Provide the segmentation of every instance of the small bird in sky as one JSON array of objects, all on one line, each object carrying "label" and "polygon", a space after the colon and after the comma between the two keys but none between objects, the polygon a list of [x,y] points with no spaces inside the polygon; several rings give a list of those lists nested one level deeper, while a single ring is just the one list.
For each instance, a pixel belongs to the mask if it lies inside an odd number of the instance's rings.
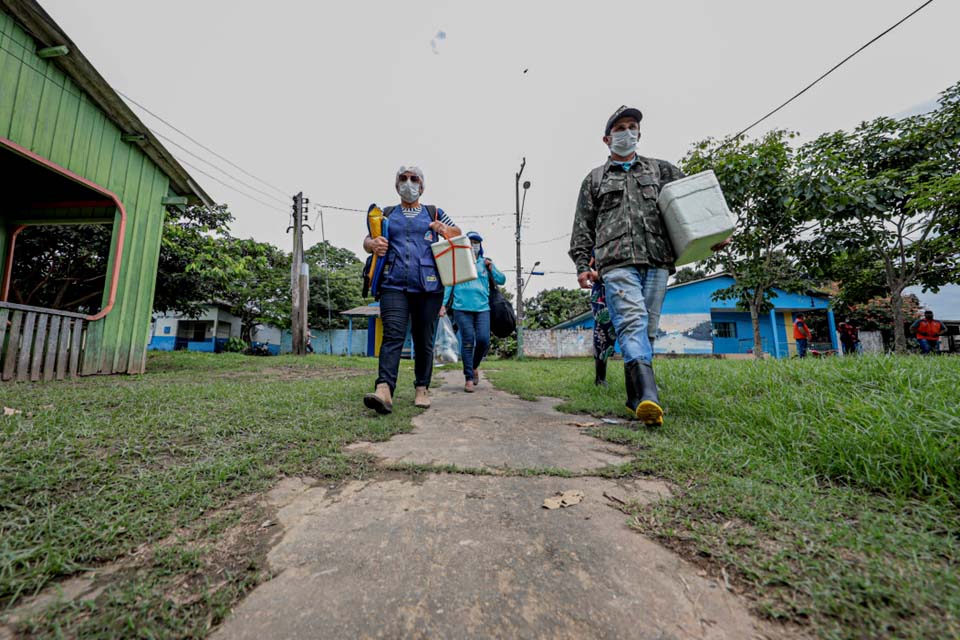
[{"label": "small bird in sky", "polygon": [[523,74],[526,74],[527,73],[529,69],[527,68],[526,68],[523,70]]}]

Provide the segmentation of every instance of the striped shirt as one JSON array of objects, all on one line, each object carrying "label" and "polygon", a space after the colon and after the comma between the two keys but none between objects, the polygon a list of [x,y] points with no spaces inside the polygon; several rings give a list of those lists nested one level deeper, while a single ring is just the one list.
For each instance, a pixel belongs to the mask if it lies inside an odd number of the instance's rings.
[{"label": "striped shirt", "polygon": [[[423,205],[413,208],[402,206],[401,209],[404,216],[408,219],[413,219],[423,211]],[[456,226],[452,219],[441,209],[437,207],[437,216],[439,221],[448,226]]]}]

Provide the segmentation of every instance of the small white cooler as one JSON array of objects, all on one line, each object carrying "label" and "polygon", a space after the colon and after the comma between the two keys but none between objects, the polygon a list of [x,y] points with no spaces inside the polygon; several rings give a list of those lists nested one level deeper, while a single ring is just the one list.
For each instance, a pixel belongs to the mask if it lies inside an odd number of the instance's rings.
[{"label": "small white cooler", "polygon": [[675,264],[678,266],[705,259],[712,254],[710,247],[732,236],[735,226],[735,220],[726,203],[716,176],[711,169],[670,183],[663,187],[657,202],[677,258]]},{"label": "small white cooler", "polygon": [[478,277],[476,266],[476,261],[473,254],[469,238],[465,234],[449,239],[442,238],[437,242],[431,244],[431,248],[443,286],[450,286],[474,280]]}]

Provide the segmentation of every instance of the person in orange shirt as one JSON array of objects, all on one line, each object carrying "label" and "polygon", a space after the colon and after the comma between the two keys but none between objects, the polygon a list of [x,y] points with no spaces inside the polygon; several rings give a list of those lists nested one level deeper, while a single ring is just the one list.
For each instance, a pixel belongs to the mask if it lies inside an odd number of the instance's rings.
[{"label": "person in orange shirt", "polygon": [[808,342],[812,337],[810,330],[804,321],[804,314],[798,313],[794,321],[794,338],[796,342],[798,354],[800,358],[806,357]]},{"label": "person in orange shirt", "polygon": [[932,354],[937,355],[939,352],[939,342],[940,336],[946,333],[946,328],[944,324],[933,317],[933,311],[925,311],[923,319],[919,319],[912,324],[910,328],[915,334],[918,342],[924,355]]}]

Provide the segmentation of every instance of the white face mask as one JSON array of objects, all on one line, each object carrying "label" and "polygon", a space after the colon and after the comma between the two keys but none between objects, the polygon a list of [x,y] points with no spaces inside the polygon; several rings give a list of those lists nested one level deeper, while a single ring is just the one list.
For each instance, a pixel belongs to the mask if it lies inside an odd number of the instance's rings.
[{"label": "white face mask", "polygon": [[474,258],[478,260],[480,253],[481,249],[481,245],[479,244],[473,244],[472,242],[471,246]]},{"label": "white face mask", "polygon": [[639,136],[639,132],[635,130],[628,130],[612,132],[610,148],[612,152],[621,157],[625,157],[635,152]]},{"label": "white face mask", "polygon": [[399,183],[398,192],[403,202],[408,203],[415,202],[420,194],[420,185],[409,180],[408,181]]}]

